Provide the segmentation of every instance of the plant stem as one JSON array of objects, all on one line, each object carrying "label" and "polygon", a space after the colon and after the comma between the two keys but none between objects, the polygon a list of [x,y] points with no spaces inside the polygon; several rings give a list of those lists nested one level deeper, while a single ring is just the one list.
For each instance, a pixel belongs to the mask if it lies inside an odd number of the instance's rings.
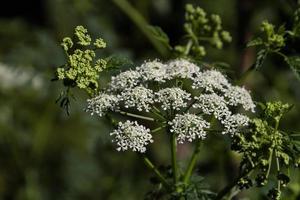
[{"label": "plant stem", "polygon": [[193,44],[193,41],[190,39],[187,44],[186,49],[184,53],[185,57],[186,56],[188,55]]},{"label": "plant stem", "polygon": [[176,135],[173,133],[171,133],[170,144],[171,142],[171,153],[172,165],[173,177],[175,186],[177,185],[178,181],[178,170],[177,161],[177,157],[176,153],[177,147]]},{"label": "plant stem", "polygon": [[164,126],[161,126],[155,129],[151,130],[151,133],[154,133],[164,128],[165,126],[166,128],[166,125],[162,125]]},{"label": "plant stem", "polygon": [[112,2],[122,10],[135,24],[149,40],[151,43],[155,48],[162,56],[167,57],[169,53],[169,50],[158,41],[153,35],[148,27],[148,23],[144,17],[126,0],[112,0]]},{"label": "plant stem", "polygon": [[160,180],[163,185],[167,190],[171,190],[171,188],[167,181],[166,180],[163,176],[159,171],[153,164],[146,156],[143,156],[144,163],[145,163],[147,167],[153,171],[159,180]]},{"label": "plant stem", "polygon": [[115,111],[123,115],[132,117],[145,120],[152,121],[158,121],[156,119],[149,117],[144,116],[131,113],[129,113],[124,111],[118,110]]},{"label": "plant stem", "polygon": [[198,140],[193,153],[189,163],[186,171],[184,175],[183,181],[186,186],[188,184],[192,173],[198,157],[200,150],[201,145],[201,141],[199,140]]}]

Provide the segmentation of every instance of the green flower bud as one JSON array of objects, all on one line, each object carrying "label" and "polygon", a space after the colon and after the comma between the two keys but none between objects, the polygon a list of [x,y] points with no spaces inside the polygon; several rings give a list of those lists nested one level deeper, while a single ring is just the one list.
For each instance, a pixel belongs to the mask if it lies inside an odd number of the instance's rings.
[{"label": "green flower bud", "polygon": [[83,46],[87,46],[91,44],[91,38],[89,34],[87,33],[87,29],[86,29],[82,26],[77,26],[75,29],[75,35],[77,36],[78,40],[78,42],[77,43]]},{"label": "green flower bud", "polygon": [[227,31],[222,31],[221,34],[222,39],[226,42],[231,42],[232,40],[232,38],[229,32]]},{"label": "green flower bud", "polygon": [[64,38],[62,43],[61,44],[61,45],[65,51],[67,51],[71,48],[73,47],[73,40],[72,42],[71,38],[67,37],[65,38]]},{"label": "green flower bud", "polygon": [[106,48],[106,44],[102,38],[100,38],[96,39],[96,41],[94,43],[95,47],[101,49]]}]

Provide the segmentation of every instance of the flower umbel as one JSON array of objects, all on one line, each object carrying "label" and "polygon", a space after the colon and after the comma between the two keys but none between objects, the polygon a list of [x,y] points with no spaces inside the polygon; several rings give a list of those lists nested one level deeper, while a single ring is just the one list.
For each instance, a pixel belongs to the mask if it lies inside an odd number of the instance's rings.
[{"label": "flower umbel", "polygon": [[183,143],[187,141],[191,142],[196,139],[205,139],[206,135],[206,133],[205,129],[209,128],[210,124],[201,117],[194,114],[190,114],[189,113],[181,115],[177,114],[174,119],[170,122],[169,121],[170,128],[170,132],[174,132],[177,136],[177,140],[179,143]]},{"label": "flower umbel", "polygon": [[146,147],[148,144],[153,142],[152,136],[150,133],[150,129],[138,124],[137,121],[132,122],[132,121],[127,120],[129,121],[123,122],[119,122],[118,127],[117,129],[113,131],[113,132],[109,134],[115,138],[112,141],[116,143],[118,147],[117,150],[120,151],[124,151],[130,149],[131,149],[138,152],[143,153],[146,151]]}]

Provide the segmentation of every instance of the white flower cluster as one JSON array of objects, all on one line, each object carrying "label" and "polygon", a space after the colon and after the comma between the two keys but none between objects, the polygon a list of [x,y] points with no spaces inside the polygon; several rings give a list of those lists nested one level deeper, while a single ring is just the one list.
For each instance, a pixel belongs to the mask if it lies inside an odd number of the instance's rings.
[{"label": "white flower cluster", "polygon": [[141,76],[144,81],[150,81],[165,82],[165,80],[167,77],[167,65],[164,64],[156,60],[153,61],[147,62],[146,62],[139,67],[137,67],[137,71],[139,72]]},{"label": "white flower cluster", "polygon": [[163,110],[171,110],[169,109],[179,110],[182,108],[187,106],[187,101],[191,100],[190,96],[192,95],[179,88],[175,87],[173,88],[167,88],[160,90],[159,91],[155,93],[155,102],[161,103],[161,106]]},{"label": "white flower cluster", "polygon": [[193,83],[192,88],[197,89],[204,89],[205,91],[214,92],[214,90],[225,91],[230,85],[228,82],[228,81],[225,76],[218,71],[214,70],[208,70],[206,71],[197,73],[196,77],[193,79]]},{"label": "white flower cluster", "polygon": [[[121,114],[126,112],[122,109],[133,109],[140,112],[148,112],[152,111],[169,122],[167,122],[170,127],[170,131],[176,134],[177,140],[180,143],[187,141],[191,142],[196,139],[204,139],[206,135],[206,130],[210,125],[205,119],[213,117],[217,119],[224,128],[222,134],[234,134],[238,132],[241,127],[248,125],[249,119],[247,116],[240,114],[235,114],[232,109],[236,111],[239,106],[245,110],[254,112],[255,105],[253,102],[249,93],[245,88],[231,85],[226,77],[216,70],[202,70],[196,65],[184,59],[179,59],[167,63],[163,63],[157,60],[146,62],[141,65],[134,70],[127,70],[112,78],[106,92],[102,92],[97,96],[88,100],[88,106],[87,110],[92,114],[96,114],[102,116],[108,111],[122,111]],[[137,122],[128,121],[120,123],[118,128],[110,134],[115,137],[113,141],[117,143],[119,151],[123,150],[132,149],[133,151],[144,152],[149,143],[153,142],[150,130],[143,126],[137,124]],[[192,83],[192,92],[184,90],[176,85],[174,79],[184,79],[183,83],[187,82]],[[126,116],[136,117],[142,114],[131,113]],[[158,108],[167,112],[156,113]],[[191,93],[199,94],[193,97]]]},{"label": "white flower cluster", "polygon": [[255,106],[249,93],[245,88],[236,86],[230,86],[226,91],[224,95],[228,100],[227,101],[229,105],[234,106],[241,105],[245,110],[249,110],[253,112],[254,112]]},{"label": "white flower cluster", "polygon": [[182,142],[187,141],[191,142],[197,138],[199,139],[203,139],[206,137],[206,133],[205,129],[209,128],[210,124],[201,117],[194,114],[190,114],[188,113],[181,115],[177,114],[175,117],[169,124],[171,127],[170,131],[175,133],[177,136],[177,141],[180,143],[184,143]]},{"label": "white flower cluster", "polygon": [[229,134],[233,135],[237,133],[238,132],[240,127],[248,126],[250,120],[247,116],[240,114],[229,115],[224,121],[223,119],[222,123],[224,127],[224,132],[223,130],[222,134]]},{"label": "white flower cluster", "polygon": [[89,99],[87,100],[88,106],[86,110],[92,114],[90,115],[94,115],[95,114],[100,116],[100,117],[104,115],[108,110],[114,110],[118,104],[119,101],[117,97],[114,95],[103,93],[99,93],[99,95],[91,99]]},{"label": "white flower cluster", "polygon": [[154,102],[153,97],[154,99],[154,96],[153,91],[142,86],[138,86],[131,89],[125,90],[119,95],[118,96],[119,100],[123,102],[124,102],[124,107],[127,108],[135,108],[139,111],[143,111],[144,110],[148,113],[151,108],[151,106]]},{"label": "white flower cluster", "polygon": [[213,114],[218,120],[222,120],[222,119],[227,117],[227,116],[231,115],[231,113],[225,102],[224,98],[214,93],[210,94],[203,94],[197,97],[195,97],[197,103],[195,103],[192,107],[201,109],[202,112],[209,115]]},{"label": "white flower cluster", "polygon": [[152,135],[150,134],[150,130],[143,126],[138,124],[136,121],[132,122],[133,121],[127,121],[123,123],[119,121],[118,127],[117,129],[110,133],[110,135],[114,137],[113,142],[115,142],[118,146],[117,150],[120,151],[124,151],[130,149],[131,149],[138,152],[144,153],[146,150],[146,145],[153,142]]},{"label": "white flower cluster", "polygon": [[138,85],[140,76],[140,73],[136,71],[130,70],[123,72],[116,76],[113,76],[111,79],[110,88],[108,88],[112,91],[121,91],[126,89],[131,88]]},{"label": "white flower cluster", "polygon": [[179,59],[177,60],[171,61],[167,66],[168,75],[169,79],[176,78],[191,78],[196,74],[198,73],[200,69],[199,68],[198,66],[184,59]]}]

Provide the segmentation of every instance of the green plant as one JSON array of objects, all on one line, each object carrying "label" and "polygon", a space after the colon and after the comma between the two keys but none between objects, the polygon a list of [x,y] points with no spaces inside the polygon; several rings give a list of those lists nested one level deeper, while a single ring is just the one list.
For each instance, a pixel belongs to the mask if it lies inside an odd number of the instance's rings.
[{"label": "green plant", "polygon": [[[244,87],[232,85],[226,76],[209,65],[201,65],[206,54],[205,45],[210,45],[221,50],[224,42],[231,42],[231,35],[222,29],[221,18],[217,15],[211,15],[207,17],[205,11],[199,7],[195,7],[189,4],[186,8],[186,21],[184,25],[185,35],[183,45],[170,46],[167,34],[159,27],[147,26],[151,33],[144,30],[148,37],[155,45],[159,49],[163,46],[167,49],[171,50],[169,58],[176,58],[165,62],[157,60],[149,61],[128,70],[123,71],[112,77],[108,85],[101,86],[98,82],[104,69],[108,70],[106,60],[100,59],[95,61],[95,49],[88,48],[91,44],[91,39],[86,29],[80,26],[75,29],[78,48],[73,44],[73,40],[69,38],[64,39],[62,45],[67,55],[67,64],[57,69],[55,80],[62,80],[67,92],[59,99],[61,106],[68,110],[69,102],[69,90],[76,87],[87,92],[88,96],[86,112],[102,117],[107,117],[115,129],[110,134],[117,151],[124,151],[131,150],[138,153],[143,159],[145,164],[156,176],[152,181],[155,188],[146,195],[145,199],[220,199],[229,198],[238,194],[240,190],[256,186],[260,187],[268,184],[270,176],[276,177],[277,185],[268,192],[269,199],[280,199],[282,188],[288,184],[289,180],[287,171],[291,168],[299,166],[299,136],[280,129],[280,121],[293,106],[279,102],[255,103],[250,94]],[[202,142],[206,137],[210,137],[213,133],[224,134],[230,138],[232,150],[237,152],[242,156],[239,175],[235,180],[219,192],[212,191],[205,183],[205,179],[194,172]],[[285,56],[281,51],[286,44],[287,36],[298,37],[299,27],[298,10],[295,15],[295,24],[292,30],[286,31],[283,26],[276,31],[273,25],[265,21],[261,27],[265,38],[257,38],[248,43],[248,46],[261,46],[254,68],[259,68],[268,54],[273,53],[280,55],[298,73],[299,58]],[[149,145],[154,142],[153,135],[161,135],[165,133],[169,140],[171,166],[160,169],[148,158],[146,152]],[[182,143],[195,142],[195,149],[185,168],[179,168],[177,155],[177,146]],[[116,0],[115,2],[123,9],[129,9],[134,12],[130,15],[134,20],[138,15],[127,2]],[[102,39],[97,39],[93,48],[103,49],[106,45]],[[142,29],[146,27],[143,20],[138,17],[135,21]],[[271,170],[275,162],[276,170]]]}]

